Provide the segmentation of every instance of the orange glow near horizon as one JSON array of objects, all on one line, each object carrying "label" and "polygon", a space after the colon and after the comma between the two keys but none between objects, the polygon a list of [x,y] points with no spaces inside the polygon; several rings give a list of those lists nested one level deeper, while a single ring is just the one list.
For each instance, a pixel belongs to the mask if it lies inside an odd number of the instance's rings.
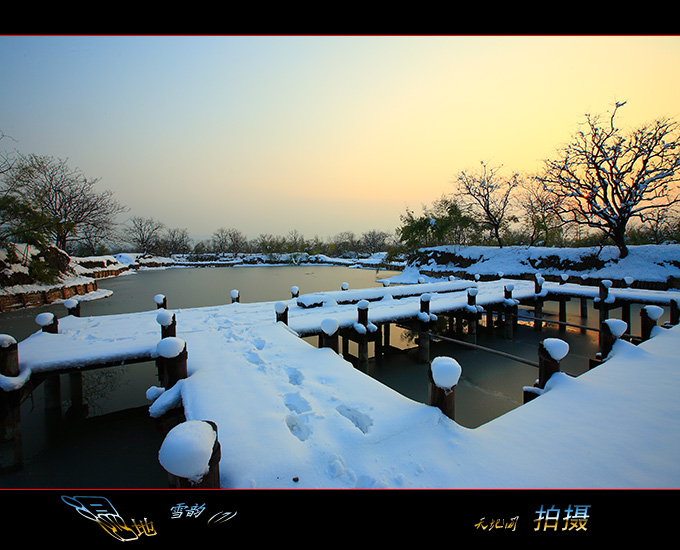
[{"label": "orange glow near horizon", "polygon": [[395,230],[407,206],[415,211],[452,190],[454,175],[483,161],[521,173],[533,172],[574,134],[586,113],[604,113],[618,101],[627,101],[618,118],[622,127],[635,126],[659,118],[680,116],[677,94],[680,64],[680,37],[475,37],[435,37],[0,37],[0,66],[6,82],[0,91],[0,103],[5,107],[0,131],[16,140],[17,151],[66,158],[130,208],[130,214],[160,219],[169,227],[186,227],[193,235],[209,235],[219,227],[235,227],[252,237],[264,232],[283,235],[294,229],[308,237],[334,235],[341,231]]}]

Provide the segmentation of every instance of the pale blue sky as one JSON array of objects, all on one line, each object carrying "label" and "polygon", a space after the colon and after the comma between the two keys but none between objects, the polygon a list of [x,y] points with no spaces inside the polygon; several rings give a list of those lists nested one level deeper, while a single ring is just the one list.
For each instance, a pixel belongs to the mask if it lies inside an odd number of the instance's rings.
[{"label": "pale blue sky", "polygon": [[484,160],[512,171],[531,172],[570,137],[587,112],[605,112],[617,101],[627,101],[620,123],[634,125],[663,116],[679,116],[680,37],[0,37],[0,130],[16,141],[1,140],[2,149],[64,158],[91,178],[101,178],[100,188],[113,190],[117,199],[131,209],[128,215],[151,216],[171,227],[186,227],[193,236],[207,236],[220,227],[236,227],[252,238],[263,232],[284,235],[294,229],[308,237],[328,237],[342,231],[394,230],[407,206],[415,210],[450,191],[455,174]]}]

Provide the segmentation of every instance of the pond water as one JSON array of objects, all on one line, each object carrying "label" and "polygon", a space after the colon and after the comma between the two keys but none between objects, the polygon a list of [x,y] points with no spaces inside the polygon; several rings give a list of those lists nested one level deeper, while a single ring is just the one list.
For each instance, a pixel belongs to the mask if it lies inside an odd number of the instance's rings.
[{"label": "pond water", "polygon": [[[71,375],[60,376],[61,406],[54,410],[46,409],[45,384],[41,384],[21,406],[24,467],[19,473],[0,475],[0,488],[58,487],[83,488],[166,488],[167,477],[158,464],[157,453],[164,435],[157,431],[148,415],[147,388],[158,384],[155,363],[149,362],[82,373],[84,417],[71,418]],[[142,271],[99,281],[97,287],[114,292],[110,297],[82,303],[82,316],[118,314],[155,309],[154,296],[160,292],[167,296],[169,309],[209,306],[230,303],[230,290],[239,289],[241,302],[274,301],[290,298],[291,285],[299,286],[300,293],[336,290],[346,281],[352,289],[381,286],[379,279],[390,277],[398,272],[330,266],[253,266],[247,267],[176,268]],[[445,342],[432,342],[431,356],[443,355],[454,357],[462,366],[462,375],[456,390],[456,422],[468,428],[474,428],[520,406],[523,400],[523,387],[532,385],[537,376],[537,368],[479,350]],[[536,361],[538,344],[543,338],[555,337],[567,340],[571,351],[562,362],[562,370],[576,376],[588,370],[589,361],[599,349],[597,333],[574,327],[561,331],[554,325],[547,325],[538,333],[527,323],[521,323],[512,340],[506,340],[500,331],[490,334],[480,325],[477,344]],[[381,363],[371,361],[369,374],[409,398],[424,403],[428,401],[427,365],[418,362],[418,351],[411,332],[392,326],[390,343],[398,350]],[[38,313],[52,310],[59,318],[67,314],[62,304],[0,313],[0,331],[21,340],[38,330],[34,320]],[[579,300],[571,300],[567,306],[568,323],[594,327],[598,325],[598,313],[590,307],[587,318],[581,318]],[[542,310],[548,319],[558,320],[558,305],[549,301]],[[632,308],[633,334],[639,334],[639,308]],[[125,456],[134,457],[135,468],[119,468],[118,464]]]}]

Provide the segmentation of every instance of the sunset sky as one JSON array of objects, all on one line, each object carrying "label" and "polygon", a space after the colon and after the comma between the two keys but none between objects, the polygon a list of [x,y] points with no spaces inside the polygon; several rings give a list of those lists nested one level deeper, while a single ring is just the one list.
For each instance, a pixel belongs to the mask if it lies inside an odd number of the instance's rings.
[{"label": "sunset sky", "polygon": [[419,213],[422,206],[451,191],[455,174],[485,161],[513,172],[530,173],[572,136],[587,113],[605,113],[617,101],[627,101],[618,118],[621,127],[635,126],[661,117],[680,118],[680,37],[536,37],[464,36],[418,37],[5,37],[0,37],[0,131],[7,136],[0,144],[5,152],[33,153],[65,159],[89,178],[101,178],[97,188],[114,190],[116,199],[130,208],[127,216],[153,217],[173,228],[187,228],[196,239],[206,238],[219,227],[235,227],[252,238],[262,233],[285,235],[292,230],[324,239],[343,231],[395,230],[407,206]]}]

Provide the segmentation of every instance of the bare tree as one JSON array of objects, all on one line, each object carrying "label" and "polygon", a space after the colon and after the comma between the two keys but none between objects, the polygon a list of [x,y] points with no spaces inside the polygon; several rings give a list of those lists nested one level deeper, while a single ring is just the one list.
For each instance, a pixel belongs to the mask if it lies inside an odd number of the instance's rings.
[{"label": "bare tree", "polygon": [[390,234],[386,232],[373,229],[362,234],[361,241],[361,246],[364,251],[371,254],[386,251],[388,247],[388,241],[390,238]]},{"label": "bare tree", "polygon": [[178,254],[186,254],[192,251],[192,245],[188,230],[185,228],[169,228],[161,238],[162,245],[165,251],[165,255]]},{"label": "bare tree", "polygon": [[621,259],[627,256],[626,229],[629,222],[636,217],[645,222],[660,208],[667,208],[680,200],[675,184],[678,180],[676,173],[680,165],[680,146],[677,123],[664,118],[642,126],[625,135],[614,123],[619,108],[626,104],[617,102],[607,121],[603,122],[602,117],[587,115],[584,129],[578,132],[570,143],[563,148],[556,159],[545,161],[544,171],[537,177],[554,197],[555,211],[564,221],[599,231],[618,247]]},{"label": "bare tree", "polygon": [[136,252],[145,253],[150,253],[154,252],[158,241],[165,226],[163,223],[152,218],[145,218],[136,216],[130,219],[130,223],[125,232],[125,240],[134,248]]},{"label": "bare tree", "polygon": [[124,211],[124,207],[115,200],[111,191],[96,192],[95,186],[99,179],[87,179],[79,169],[72,169],[68,166],[67,161],[46,156],[31,155],[20,156],[5,175],[5,184],[12,193],[23,197],[29,205],[46,218],[50,218],[54,221],[47,229],[54,243],[58,248],[66,250],[70,242],[76,240],[87,231],[91,234],[101,234],[112,232],[115,225],[115,216]]},{"label": "bare tree", "polygon": [[248,247],[248,241],[245,235],[235,228],[227,228],[221,227],[213,233],[211,240],[213,252],[220,254],[223,253],[228,253],[239,254],[247,251]]},{"label": "bare tree", "polygon": [[480,226],[489,230],[500,247],[503,246],[502,233],[512,219],[510,208],[511,195],[518,183],[518,177],[516,173],[508,177],[503,177],[499,172],[501,167],[490,167],[485,162],[481,162],[479,171],[472,173],[461,171],[456,178],[457,191],[461,199],[466,201],[471,208],[471,212]]},{"label": "bare tree", "polygon": [[534,178],[526,178],[519,184],[517,201],[520,208],[524,213],[523,218],[528,236],[530,245],[542,244],[547,246],[560,244],[563,233],[563,224],[555,212],[556,207],[554,195],[546,190],[544,186]]}]

